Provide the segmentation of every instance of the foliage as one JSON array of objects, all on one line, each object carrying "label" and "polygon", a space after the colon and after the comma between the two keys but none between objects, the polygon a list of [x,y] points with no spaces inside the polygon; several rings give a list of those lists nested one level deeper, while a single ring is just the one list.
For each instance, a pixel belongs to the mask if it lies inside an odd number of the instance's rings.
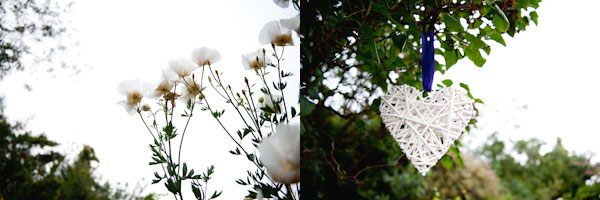
[{"label": "foliage", "polygon": [[[505,144],[497,138],[496,134],[492,134],[489,139],[489,142],[481,148],[479,153],[481,157],[489,159],[489,163],[496,172],[497,176],[501,179],[500,184],[504,187],[508,189],[508,195],[513,199],[556,199],[560,197],[567,199],[588,199],[592,197],[595,199],[600,197],[600,185],[596,183],[588,185],[585,184],[591,177],[600,175],[600,163],[592,164],[589,156],[572,154],[570,155],[563,146],[560,137],[551,151],[542,155],[539,150],[544,144],[537,139],[521,140],[516,142],[511,152],[504,148]],[[514,157],[525,157],[524,162]]]},{"label": "foliage", "polygon": [[45,135],[34,136],[29,132],[22,132],[22,124],[10,124],[0,112],[0,199],[117,199],[156,199],[155,195],[151,194],[144,196],[140,196],[135,192],[142,192],[141,188],[133,193],[128,192],[127,188],[113,187],[107,181],[103,184],[93,175],[94,169],[91,162],[98,162],[93,149],[88,146],[84,147],[73,162],[65,161],[65,155],[52,150],[57,143],[47,139]]},{"label": "foliage", "polygon": [[[181,116],[188,119],[183,131],[179,131],[173,124],[173,117],[176,104],[175,99],[176,94],[167,95],[156,103],[163,109],[155,111],[150,111],[148,105],[148,118],[152,118],[152,124],[148,125],[142,115],[142,109],[138,104],[136,109],[146,128],[153,138],[154,143],[148,146],[152,152],[152,160],[148,165],[159,165],[162,171],[158,171],[154,172],[155,179],[152,180],[152,184],[156,184],[164,180],[164,185],[167,190],[172,193],[176,200],[179,195],[179,199],[183,199],[182,192],[182,182],[189,180],[192,182],[191,189],[197,199],[212,199],[220,196],[221,192],[216,190],[210,197],[206,188],[211,177],[214,172],[214,166],[208,167],[205,173],[195,173],[194,168],[188,168],[186,162],[182,162],[181,157],[181,148],[184,135],[196,105],[202,105],[199,101],[197,104],[195,98],[187,101],[185,113]],[[172,147],[172,141],[179,135],[181,135],[178,154],[173,154],[174,144]],[[160,129],[158,120],[162,118],[157,118],[157,114],[162,111],[164,114],[165,125]],[[217,114],[213,114],[217,119]]]},{"label": "foliage", "polygon": [[[26,63],[22,60],[29,55],[37,63],[50,61],[56,53],[65,49],[65,42],[58,39],[65,37],[68,31],[65,23],[64,14],[70,10],[71,3],[60,2],[50,0],[46,1],[32,0],[3,0],[0,5],[0,79],[12,70],[22,70]],[[31,48],[33,44],[43,44],[44,48],[33,49]],[[53,70],[53,64],[47,71]],[[62,67],[67,67],[63,62]]]},{"label": "foliage", "polygon": [[[443,73],[459,60],[466,57],[479,67],[486,62],[483,53],[490,54],[489,40],[505,44],[504,37],[524,31],[531,21],[538,23],[536,10],[540,0],[512,0],[504,1],[460,0],[456,1],[436,0],[409,0],[403,1],[369,0],[323,0],[304,2],[306,9],[302,10],[301,82],[302,150],[302,180],[313,184],[303,185],[304,197],[309,199],[324,198],[372,198],[373,191],[388,194],[390,199],[413,198],[412,194],[393,192],[397,190],[414,191],[418,195],[420,190],[411,190],[415,184],[389,185],[390,181],[404,180],[417,181],[421,178],[414,177],[409,162],[403,158],[401,150],[382,124],[378,114],[379,96],[387,90],[388,85],[406,84],[421,88],[420,49],[421,30],[430,30],[432,23],[435,36],[440,45],[436,50],[438,60],[435,65],[436,71]],[[447,156],[439,162],[451,168],[463,158],[455,145],[454,157]],[[469,91],[468,84],[457,84]],[[452,80],[443,83],[450,85]],[[476,99],[479,104],[483,101]]]},{"label": "foliage", "polygon": [[502,189],[499,184],[499,179],[489,164],[480,160],[476,160],[472,155],[466,154],[463,157],[464,164],[462,167],[450,168],[446,168],[440,165],[436,166],[431,174],[427,176],[425,182],[423,183],[425,190],[425,194],[419,198],[426,199],[432,199],[436,198],[443,199],[456,199],[457,197],[461,199],[498,199]]}]

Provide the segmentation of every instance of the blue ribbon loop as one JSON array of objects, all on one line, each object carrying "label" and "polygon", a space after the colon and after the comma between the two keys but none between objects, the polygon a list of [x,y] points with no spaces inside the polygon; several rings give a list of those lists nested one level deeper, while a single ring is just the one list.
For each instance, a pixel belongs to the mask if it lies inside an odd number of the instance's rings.
[{"label": "blue ribbon loop", "polygon": [[424,23],[423,27],[422,38],[422,71],[423,89],[427,92],[431,91],[433,80],[435,69],[435,64],[434,57],[435,49],[433,44],[434,42],[434,31],[430,29],[434,26],[430,25],[431,26],[429,31],[426,31]]}]

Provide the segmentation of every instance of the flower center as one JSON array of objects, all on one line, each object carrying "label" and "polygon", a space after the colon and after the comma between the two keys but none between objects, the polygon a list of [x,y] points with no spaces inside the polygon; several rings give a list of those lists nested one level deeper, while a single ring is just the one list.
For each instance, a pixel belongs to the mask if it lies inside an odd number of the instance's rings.
[{"label": "flower center", "polygon": [[137,103],[141,102],[142,97],[143,97],[140,92],[136,91],[134,92],[133,92],[128,95],[127,102],[128,104],[133,105],[137,104]]},{"label": "flower center", "polygon": [[264,62],[260,60],[252,60],[254,61],[250,62],[250,67],[253,69],[258,70],[264,66]]},{"label": "flower center", "polygon": [[284,46],[288,44],[292,43],[292,39],[291,34],[283,34],[278,36],[277,36],[273,42],[278,46]]}]

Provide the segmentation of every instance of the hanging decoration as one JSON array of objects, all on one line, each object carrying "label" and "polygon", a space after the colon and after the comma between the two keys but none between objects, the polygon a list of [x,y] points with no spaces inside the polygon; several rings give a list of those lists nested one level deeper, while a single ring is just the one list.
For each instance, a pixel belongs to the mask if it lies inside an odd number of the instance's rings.
[{"label": "hanging decoration", "polygon": [[443,157],[454,142],[459,137],[474,115],[473,101],[464,90],[453,88],[445,88],[435,91],[431,91],[435,69],[434,52],[434,36],[433,25],[430,26],[428,31],[423,24],[422,41],[422,69],[423,89],[428,95],[423,97],[423,92],[409,85],[391,86],[383,97],[379,109],[383,122],[408,158],[423,176]]},{"label": "hanging decoration", "polygon": [[434,26],[430,26],[430,30],[425,31],[425,25],[423,25],[422,40],[422,71],[423,89],[427,92],[431,91],[435,69],[435,64],[434,55],[435,51],[434,44],[434,32],[432,28]]}]

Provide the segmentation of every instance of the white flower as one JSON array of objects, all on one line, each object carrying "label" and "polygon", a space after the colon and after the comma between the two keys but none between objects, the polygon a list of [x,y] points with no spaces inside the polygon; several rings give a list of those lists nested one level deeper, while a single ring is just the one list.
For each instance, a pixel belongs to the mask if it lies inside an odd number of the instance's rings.
[{"label": "white flower", "polygon": [[201,47],[194,49],[192,53],[192,60],[200,67],[205,66],[203,65],[213,64],[219,61],[220,61],[221,57],[220,53],[216,50],[205,47]]},{"label": "white flower", "polygon": [[283,27],[281,27],[278,21],[272,21],[265,24],[265,25],[261,30],[259,34],[259,43],[264,44],[269,44],[273,43],[278,46],[290,46],[294,45],[291,34],[291,29]]},{"label": "white flower", "polygon": [[260,160],[273,180],[280,183],[289,184],[298,182],[300,179],[300,129],[299,125],[279,124],[275,133],[261,142],[258,147],[260,154]]},{"label": "white flower", "polygon": [[172,71],[168,70],[163,70],[162,73],[162,77],[161,81],[155,88],[152,92],[151,97],[160,97],[167,94],[172,90],[175,85],[175,81],[176,81],[178,77],[179,76]]},{"label": "white flower", "polygon": [[300,14],[299,14],[294,17],[293,17],[286,19],[280,19],[280,23],[282,27],[288,28],[293,30],[298,34],[300,34]]},{"label": "white flower", "polygon": [[[274,94],[270,95],[266,94],[259,98],[259,104],[261,108],[267,107],[276,112],[277,113],[281,113],[282,109],[283,109],[282,106],[282,98],[280,95],[276,95]],[[275,109],[274,102],[277,103],[278,107],[278,109]],[[272,95],[273,99],[271,97]]]},{"label": "white flower", "polygon": [[282,8],[288,8],[289,6],[289,0],[273,0],[274,3],[278,6]]},{"label": "white flower", "polygon": [[199,96],[199,100],[200,99],[204,98],[203,94],[201,94],[201,90],[200,85],[197,81],[192,79],[192,77],[185,77],[184,79],[184,83],[185,87],[183,88],[182,95],[180,99],[182,102],[187,103],[190,99],[194,99],[197,96]]},{"label": "white flower", "polygon": [[252,69],[257,70],[264,67],[272,62],[270,60],[269,58],[265,56],[263,48],[258,50],[245,54],[242,55],[242,63],[245,69],[248,70]]},{"label": "white flower", "polygon": [[195,65],[191,60],[184,58],[178,58],[180,59],[170,60],[169,62],[170,70],[174,72],[180,79],[189,76],[196,69]]},{"label": "white flower", "polygon": [[119,93],[126,96],[126,100],[120,101],[119,104],[123,105],[126,109],[126,111],[130,114],[134,114],[142,99],[147,90],[146,91],[147,86],[145,85],[141,85],[139,81],[140,80],[132,80],[128,81],[124,81],[119,84],[117,89]]}]

